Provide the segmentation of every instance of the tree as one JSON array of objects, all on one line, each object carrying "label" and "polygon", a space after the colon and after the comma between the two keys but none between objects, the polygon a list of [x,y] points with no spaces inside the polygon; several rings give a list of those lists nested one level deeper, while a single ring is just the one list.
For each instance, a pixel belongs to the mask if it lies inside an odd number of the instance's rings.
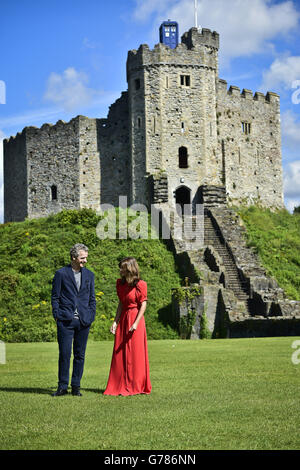
[{"label": "tree", "polygon": [[296,207],[294,207],[293,214],[300,214],[300,205]]}]

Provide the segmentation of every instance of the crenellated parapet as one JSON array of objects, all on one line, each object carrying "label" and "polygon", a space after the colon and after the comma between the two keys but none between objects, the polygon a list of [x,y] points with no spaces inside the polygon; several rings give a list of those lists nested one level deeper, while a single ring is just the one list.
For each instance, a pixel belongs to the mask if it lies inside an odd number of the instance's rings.
[{"label": "crenellated parapet", "polygon": [[33,126],[26,126],[22,131],[17,133],[15,136],[11,136],[4,140],[5,144],[11,145],[16,141],[25,138],[27,139],[36,137],[38,138],[43,135],[47,135],[49,136],[58,132],[69,132],[67,131],[77,129],[78,121],[85,116],[78,116],[67,122],[60,120],[54,124],[48,123],[44,123],[41,127]]},{"label": "crenellated parapet", "polygon": [[217,69],[217,56],[219,45],[219,34],[203,28],[201,32],[196,28],[192,28],[182,36],[182,42],[173,49],[162,43],[157,43],[151,51],[147,44],[142,44],[138,50],[132,50],[128,52],[127,65],[127,81],[132,72],[151,66],[175,66],[205,67]]},{"label": "crenellated parapet", "polygon": [[219,48],[219,34],[215,31],[212,32],[211,30],[206,28],[202,28],[201,33],[197,28],[193,27],[187,32],[183,34],[181,39],[183,43],[187,45],[188,49],[198,48],[204,46],[218,50]]},{"label": "crenellated parapet", "polygon": [[279,95],[276,93],[268,91],[265,96],[263,93],[257,91],[253,94],[252,90],[244,89],[241,91],[239,87],[232,85],[228,87],[227,82],[223,79],[218,79],[218,86],[217,90],[221,99],[225,97],[225,96],[230,97],[234,99],[237,98],[243,100],[252,100],[263,103],[270,104],[274,103],[278,104],[280,99]]}]

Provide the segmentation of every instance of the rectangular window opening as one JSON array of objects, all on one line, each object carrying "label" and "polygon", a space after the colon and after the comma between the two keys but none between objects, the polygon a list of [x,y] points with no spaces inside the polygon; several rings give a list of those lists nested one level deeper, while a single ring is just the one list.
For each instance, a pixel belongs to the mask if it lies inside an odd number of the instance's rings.
[{"label": "rectangular window opening", "polygon": [[188,86],[186,87],[190,86],[190,75],[180,75],[180,82],[181,86]]},{"label": "rectangular window opening", "polygon": [[242,122],[242,132],[247,135],[249,135],[251,132],[251,124],[246,122]]},{"label": "rectangular window opening", "polygon": [[134,83],[135,85],[135,90],[139,90],[140,88],[140,79],[135,79]]}]

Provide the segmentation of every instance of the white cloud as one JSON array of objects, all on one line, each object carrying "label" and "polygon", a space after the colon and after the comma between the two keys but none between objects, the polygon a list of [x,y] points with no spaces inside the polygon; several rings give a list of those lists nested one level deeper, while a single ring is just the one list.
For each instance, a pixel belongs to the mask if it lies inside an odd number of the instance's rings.
[{"label": "white cloud", "polygon": [[59,115],[64,111],[62,109],[52,108],[46,108],[42,109],[38,109],[27,112],[17,115],[10,116],[0,119],[0,128],[9,129],[13,128],[21,131],[24,126],[37,125],[41,123],[51,121],[56,118],[60,119]]},{"label": "white cloud", "polygon": [[300,79],[300,56],[291,56],[285,55],[285,56],[277,58],[275,60],[271,65],[269,69],[263,72],[263,81],[260,89],[265,92],[269,90],[292,89],[295,82]]},{"label": "white cloud", "polygon": [[[73,118],[74,116],[72,112],[65,112],[62,107],[47,108],[41,108],[22,113],[18,115],[8,116],[0,119],[0,129],[5,129],[7,135],[12,135],[22,131],[23,128],[27,126],[36,126],[38,127],[45,123],[54,123],[61,119],[67,121]],[[81,110],[82,111],[92,111],[96,117],[106,117],[107,109],[120,95],[120,91],[108,91],[106,92],[98,92],[97,95],[90,104],[89,109]]]},{"label": "white cloud", "polygon": [[300,159],[290,163],[285,167],[283,180],[284,186],[284,191],[285,197],[289,199],[292,205],[292,200],[299,201],[300,199]]},{"label": "white cloud", "polygon": [[300,205],[300,195],[298,199],[285,198],[285,205],[288,211],[292,213],[293,213],[295,207],[299,207]]},{"label": "white cloud", "polygon": [[289,109],[281,114],[281,119],[282,141],[283,145],[292,150],[298,150],[300,145],[300,122],[298,122],[299,116],[294,113]]},{"label": "white cloud", "polygon": [[47,82],[47,88],[44,96],[46,100],[50,101],[61,107],[68,112],[72,111],[83,106],[89,106],[94,98],[97,94],[97,92],[87,86],[88,78],[85,73],[76,71],[74,67],[68,67],[61,75],[53,72],[50,75]]},{"label": "white cloud", "polygon": [[[134,18],[138,21],[143,22],[148,20],[150,15],[154,13],[160,15],[164,14],[165,10],[167,10],[171,3],[176,4],[176,0],[172,2],[169,0],[136,0],[136,7],[133,14]],[[181,3],[183,2],[178,2]]]},{"label": "white cloud", "polygon": [[82,49],[96,49],[98,47],[96,42],[90,40],[89,38],[85,37],[84,36]]},{"label": "white cloud", "polygon": [[[273,50],[273,46],[270,41],[290,34],[298,25],[300,14],[292,1],[285,1],[273,3],[269,0],[198,0],[198,21],[202,27],[217,31],[220,35],[220,44],[222,54],[220,58],[225,63],[234,57],[248,56]],[[155,37],[157,37],[157,24],[169,18],[179,22],[180,36],[194,25],[194,2],[190,0],[136,0],[136,8],[134,12],[134,18],[138,21],[144,21],[151,13],[156,15]]]}]

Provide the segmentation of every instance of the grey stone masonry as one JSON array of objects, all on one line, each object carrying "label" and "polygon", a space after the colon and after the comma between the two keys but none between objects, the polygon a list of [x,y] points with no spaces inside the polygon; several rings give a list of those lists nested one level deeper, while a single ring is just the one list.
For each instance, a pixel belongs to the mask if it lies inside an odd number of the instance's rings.
[{"label": "grey stone masonry", "polygon": [[217,90],[217,111],[218,145],[222,155],[223,181],[225,185],[229,203],[237,204],[260,204],[266,207],[275,208],[283,208],[283,200],[280,118],[280,112],[279,95],[269,92],[265,96],[261,93],[256,92],[254,96],[250,90],[244,90],[240,94],[240,88],[231,86],[227,91],[227,83],[223,80],[219,80]]},{"label": "grey stone masonry", "polygon": [[25,129],[23,132],[16,135],[16,137],[4,140],[4,206],[4,221],[23,221],[28,215],[28,185],[27,172],[28,164],[26,156],[26,140]]},{"label": "grey stone masonry", "polygon": [[[79,119],[75,118],[67,124],[60,120],[56,125],[45,124],[39,129],[35,127],[26,127],[22,133],[5,141],[4,145],[5,185],[5,221],[24,220],[25,217],[40,217],[55,213],[65,208],[70,209],[80,207],[79,164]],[[17,191],[14,187],[19,177],[21,182]],[[16,217],[22,206],[22,217]]]}]

